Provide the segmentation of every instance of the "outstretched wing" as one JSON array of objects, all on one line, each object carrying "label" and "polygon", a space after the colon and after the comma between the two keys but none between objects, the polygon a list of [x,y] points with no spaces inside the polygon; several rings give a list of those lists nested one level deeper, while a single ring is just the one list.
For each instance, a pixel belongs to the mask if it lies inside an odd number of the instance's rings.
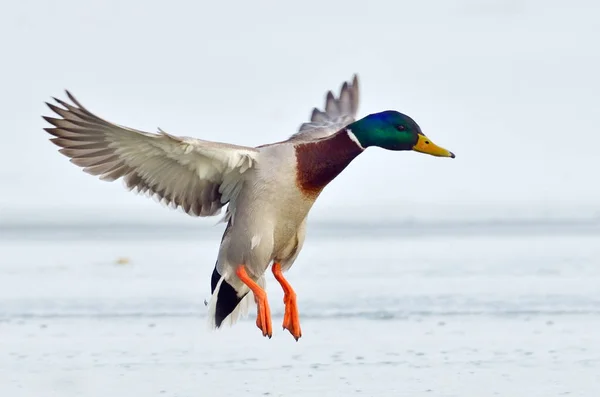
[{"label": "outstretched wing", "polygon": [[86,109],[67,91],[68,96],[73,104],[54,98],[63,108],[47,102],[47,106],[62,118],[43,117],[55,127],[44,129],[56,138],[50,140],[62,148],[58,150],[86,172],[107,181],[114,181],[122,177],[128,189],[155,196],[172,207],[180,207],[191,216],[209,216],[218,214],[223,206],[237,196],[243,182],[243,174],[256,163],[258,151],[253,148],[184,137],[176,137],[159,130],[158,134],[144,132],[117,125],[102,119]]},{"label": "outstretched wing", "polygon": [[327,92],[324,111],[317,108],[313,109],[310,122],[303,123],[300,127],[298,132],[291,137],[290,140],[300,140],[305,141],[323,138],[336,132],[355,121],[357,111],[359,103],[359,95],[358,76],[354,74],[352,82],[344,82],[341,88],[339,96],[336,98],[331,91]]}]

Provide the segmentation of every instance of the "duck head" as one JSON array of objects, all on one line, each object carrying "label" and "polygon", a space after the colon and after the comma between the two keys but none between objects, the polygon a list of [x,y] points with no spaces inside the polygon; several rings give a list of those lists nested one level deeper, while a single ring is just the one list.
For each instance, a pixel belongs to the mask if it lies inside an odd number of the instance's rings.
[{"label": "duck head", "polygon": [[416,122],[408,116],[399,112],[390,110],[382,112],[371,114],[348,125],[347,129],[351,130],[354,135],[363,148],[375,146],[394,151],[411,150],[439,157],[456,157],[453,153],[433,143],[429,138],[425,136]]}]

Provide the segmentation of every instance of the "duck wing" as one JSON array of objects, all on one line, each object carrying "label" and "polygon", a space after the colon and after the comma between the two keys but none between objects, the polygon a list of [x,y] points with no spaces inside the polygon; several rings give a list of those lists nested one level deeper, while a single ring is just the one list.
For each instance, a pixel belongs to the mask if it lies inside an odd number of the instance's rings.
[{"label": "duck wing", "polygon": [[314,107],[311,115],[310,122],[303,123],[299,128],[298,132],[291,136],[289,140],[309,141],[323,138],[331,135],[355,121],[359,103],[359,92],[358,77],[355,73],[351,82],[344,82],[340,90],[339,96],[335,97],[331,90],[327,92],[324,107],[324,111]]},{"label": "duck wing", "polygon": [[50,140],[61,148],[59,151],[87,173],[98,176],[104,181],[113,181],[122,178],[127,188],[157,198],[162,202],[175,208],[181,207],[188,215],[205,217],[218,214],[223,206],[236,197],[240,190],[245,172],[254,166],[258,156],[258,149],[186,137],[173,136],[159,129],[158,133],[143,132],[109,122],[93,114],[83,106],[67,91],[72,104],[53,98],[61,107],[46,103],[60,118],[44,117],[53,127],[44,129],[55,138]]}]

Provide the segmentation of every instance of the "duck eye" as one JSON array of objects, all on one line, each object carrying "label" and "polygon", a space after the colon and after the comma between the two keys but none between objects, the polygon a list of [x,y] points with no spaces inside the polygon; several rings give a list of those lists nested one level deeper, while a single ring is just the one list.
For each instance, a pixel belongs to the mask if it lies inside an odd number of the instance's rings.
[{"label": "duck eye", "polygon": [[396,126],[396,129],[399,131],[403,131],[405,130],[405,126],[403,125],[400,125]]}]

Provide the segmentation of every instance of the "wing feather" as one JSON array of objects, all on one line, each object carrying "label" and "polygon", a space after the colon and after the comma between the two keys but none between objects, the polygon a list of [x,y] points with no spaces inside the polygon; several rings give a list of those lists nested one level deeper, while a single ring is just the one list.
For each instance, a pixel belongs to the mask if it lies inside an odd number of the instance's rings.
[{"label": "wing feather", "polygon": [[336,98],[332,92],[328,91],[325,98],[324,111],[317,108],[313,109],[310,122],[306,122],[301,125],[297,133],[291,136],[290,140],[294,140],[309,141],[323,138],[333,134],[355,121],[359,103],[359,91],[358,76],[354,74],[352,82],[344,82],[340,90],[340,95]]},{"label": "wing feather", "polygon": [[254,166],[259,152],[254,148],[192,138],[171,135],[159,129],[159,133],[147,133],[108,122],[87,110],[68,90],[67,95],[72,103],[54,98],[58,105],[47,103],[50,109],[60,117],[42,117],[53,126],[44,130],[54,137],[50,140],[61,148],[59,152],[70,158],[72,163],[82,168],[86,172],[106,181],[113,181],[122,178],[129,190],[154,196],[169,206],[182,208],[186,213],[195,216],[209,216],[218,214],[223,206],[234,199],[242,187],[245,172]]}]

